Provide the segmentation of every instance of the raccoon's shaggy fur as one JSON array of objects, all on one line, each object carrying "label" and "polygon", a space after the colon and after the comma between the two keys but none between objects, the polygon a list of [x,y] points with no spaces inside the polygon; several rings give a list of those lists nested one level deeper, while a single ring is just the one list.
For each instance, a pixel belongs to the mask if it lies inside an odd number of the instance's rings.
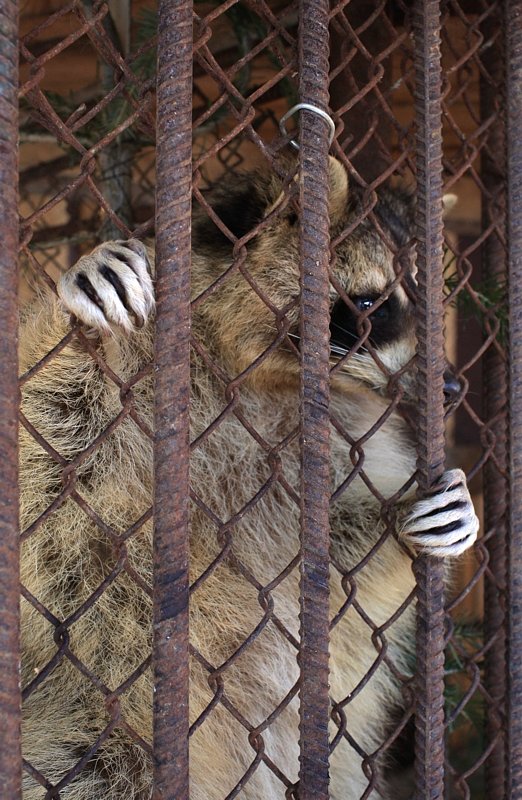
[{"label": "raccoon's shaggy fur", "polygon": [[[82,338],[74,336],[23,385],[22,413],[51,447],[41,445],[23,425],[21,429],[22,579],[26,592],[22,602],[23,686],[35,685],[24,702],[24,757],[52,786],[64,781],[62,800],[144,800],[151,797],[152,676],[149,666],[135,682],[119,690],[151,652],[151,547],[152,446],[145,427],[152,427],[152,376],[131,386],[132,405],[144,426],[127,414],[96,447],[89,448],[122,412],[128,398],[89,355]],[[296,427],[299,403],[299,360],[286,340],[243,381],[233,403],[240,414],[229,413],[192,449],[191,482],[196,497],[191,516],[191,580],[210,570],[191,596],[191,644],[204,658],[192,660],[190,706],[192,722],[218,697],[217,703],[191,737],[191,799],[222,800],[234,789],[256,756],[245,729],[219,700],[220,689],[252,727],[262,726],[299,678],[295,647],[271,619],[247,648],[237,651],[267,613],[256,588],[241,574],[248,571],[262,587],[274,581],[299,552],[299,506],[273,474],[267,451],[241,423],[241,414],[269,447],[277,447]],[[411,607],[372,642],[373,629],[386,625],[414,587],[410,556],[394,537],[388,537],[361,570],[351,572],[382,536],[381,507],[360,475],[354,477],[332,506],[331,610],[336,615],[355,586],[357,606],[350,605],[332,630],[330,693],[337,702],[354,694],[344,709],[347,729],[364,753],[372,754],[387,735],[392,714],[401,706],[401,688],[387,661],[406,674],[414,622]],[[409,428],[396,411],[388,415],[387,379],[368,352],[360,350],[332,380],[332,412],[353,440],[361,438],[379,419],[383,424],[364,443],[364,474],[385,499],[392,497],[415,472],[415,450]],[[276,335],[274,317],[239,271],[235,270],[193,312],[193,333],[224,376],[234,379],[268,347]],[[248,244],[247,268],[254,281],[279,309],[299,296],[298,235],[289,205]],[[392,254],[369,223],[363,223],[337,245],[336,279],[350,297],[380,295],[395,279]],[[273,179],[245,177],[214,196],[213,205],[238,237],[277,207],[281,188]],[[20,356],[22,373],[56,347],[69,330],[69,314],[58,300],[45,294],[28,309],[21,329]],[[128,334],[113,325],[110,337],[86,334],[111,369],[125,382],[152,358],[152,323]],[[206,217],[195,214],[193,280],[195,298],[230,267],[232,246]],[[192,362],[191,435],[195,441],[230,405],[225,383],[196,355]],[[293,783],[298,777],[298,699],[296,695],[261,733],[265,756]],[[368,785],[360,754],[342,737],[331,761],[331,795],[334,800],[357,800]],[[400,286],[394,289],[394,333],[377,348],[382,361],[393,373],[411,360],[415,344],[406,294]],[[298,566],[270,591],[278,621],[297,639],[299,609]],[[348,194],[345,170],[332,164],[330,209],[333,237],[352,223],[358,200]],[[283,800],[286,786],[262,760],[236,796],[249,800]],[[377,210],[384,230],[401,245],[408,237],[409,199],[391,193]],[[354,454],[348,440],[332,427],[331,486],[337,489],[352,471]],[[299,491],[299,450],[296,436],[279,451],[285,482]],[[24,800],[42,798],[46,791],[34,775],[26,772]],[[100,736],[99,748],[70,781],[63,780]],[[209,682],[204,660],[216,668],[237,653],[218,681]],[[383,772],[373,797],[396,800]],[[298,329],[298,304],[288,311],[293,331]],[[124,533],[145,514],[145,522],[127,538]],[[82,607],[103,583],[104,589],[82,614]],[[372,672],[385,640],[386,659]],[[411,399],[411,383],[405,374],[402,386]],[[357,687],[370,670],[372,675],[360,693]],[[243,515],[243,508],[257,495],[253,508]],[[55,510],[36,525],[50,504]],[[225,556],[209,569],[225,547]],[[82,673],[82,664],[97,678]],[[343,587],[341,571],[350,576]]]}]

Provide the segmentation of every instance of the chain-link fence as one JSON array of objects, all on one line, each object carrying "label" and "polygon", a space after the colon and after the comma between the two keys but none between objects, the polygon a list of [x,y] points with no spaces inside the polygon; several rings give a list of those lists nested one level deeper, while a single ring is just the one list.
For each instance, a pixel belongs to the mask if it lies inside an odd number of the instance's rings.
[{"label": "chain-link fence", "polygon": [[[187,3],[80,0],[22,4],[0,0],[0,124],[2,377],[0,540],[0,703],[4,720],[0,759],[2,798],[49,798],[189,798],[200,800],[296,798],[514,798],[520,795],[520,652],[518,389],[518,223],[522,8],[520,2],[407,2],[243,0]],[[99,243],[132,238],[156,243],[155,324],[138,315],[118,277],[111,286],[132,320],[130,336],[117,329],[101,337],[53,300],[59,276]],[[400,536],[416,490],[431,497],[446,463],[465,468],[482,529],[475,547],[451,562],[415,553]],[[18,400],[15,320],[20,306],[20,477],[16,477]],[[107,254],[135,270],[139,245]],[[292,113],[284,133],[277,123],[299,102],[314,107]],[[18,654],[22,652],[22,716],[18,704]],[[90,299],[105,313],[104,299],[91,289]],[[320,111],[336,125],[333,143]],[[18,493],[21,501],[21,545],[18,538]],[[20,255],[19,301],[14,265]]]}]

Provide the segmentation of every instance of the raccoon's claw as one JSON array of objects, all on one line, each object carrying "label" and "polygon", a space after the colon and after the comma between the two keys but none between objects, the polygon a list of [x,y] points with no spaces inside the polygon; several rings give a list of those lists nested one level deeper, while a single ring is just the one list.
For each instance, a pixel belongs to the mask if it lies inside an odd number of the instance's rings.
[{"label": "raccoon's claw", "polygon": [[464,472],[458,468],[445,472],[432,494],[415,503],[410,514],[406,520],[400,533],[400,538],[414,548],[416,552],[438,557],[455,556],[460,554],[470,547],[476,540],[479,528],[479,524],[468,489]]},{"label": "raccoon's claw", "polygon": [[154,308],[154,296],[149,262],[145,246],[135,239],[124,241],[115,241],[104,243],[82,258],[60,278],[57,287],[58,294],[65,307],[85,325],[105,334],[109,334],[115,325],[130,335],[135,329],[143,327]]}]

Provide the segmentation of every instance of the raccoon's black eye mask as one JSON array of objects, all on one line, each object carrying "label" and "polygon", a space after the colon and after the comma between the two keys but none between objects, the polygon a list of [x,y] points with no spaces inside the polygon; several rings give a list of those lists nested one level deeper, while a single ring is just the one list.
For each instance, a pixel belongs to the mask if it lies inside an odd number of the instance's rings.
[{"label": "raccoon's black eye mask", "polygon": [[[368,316],[371,326],[369,341],[375,348],[397,339],[404,328],[404,319],[396,296],[392,295],[379,305]],[[333,354],[339,355],[350,350],[363,333],[362,322],[358,324],[359,316],[348,307],[340,297],[335,303],[331,311],[330,330],[330,338]],[[352,296],[350,299],[359,312],[366,312],[377,303],[379,295],[365,295],[363,296]]]},{"label": "raccoon's black eye mask", "polygon": [[[396,296],[392,295],[380,304],[376,305],[380,295],[362,295],[349,297],[358,312],[366,312],[376,304],[375,310],[368,315],[371,326],[369,341],[374,348],[393,341],[403,333],[405,326],[405,312],[401,310],[399,302]],[[347,353],[361,337],[363,333],[362,322],[358,325],[359,321],[359,314],[352,311],[340,297],[332,307],[330,322],[330,336],[331,352],[333,356],[341,357]],[[298,347],[300,337],[297,327],[288,334]]]}]

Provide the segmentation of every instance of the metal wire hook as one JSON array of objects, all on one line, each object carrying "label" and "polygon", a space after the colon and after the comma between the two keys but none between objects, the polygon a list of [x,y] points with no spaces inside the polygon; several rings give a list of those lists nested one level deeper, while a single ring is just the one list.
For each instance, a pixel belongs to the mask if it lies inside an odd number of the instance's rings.
[{"label": "metal wire hook", "polygon": [[[299,110],[307,110],[316,114],[326,121],[329,127],[329,146],[331,145],[335,135],[335,123],[329,114],[318,107],[308,103],[298,103],[291,108],[283,115],[279,121],[279,127],[282,135],[287,136],[288,134],[285,124],[288,119]],[[299,145],[294,139],[290,139],[289,144],[296,149],[299,150]]]}]

